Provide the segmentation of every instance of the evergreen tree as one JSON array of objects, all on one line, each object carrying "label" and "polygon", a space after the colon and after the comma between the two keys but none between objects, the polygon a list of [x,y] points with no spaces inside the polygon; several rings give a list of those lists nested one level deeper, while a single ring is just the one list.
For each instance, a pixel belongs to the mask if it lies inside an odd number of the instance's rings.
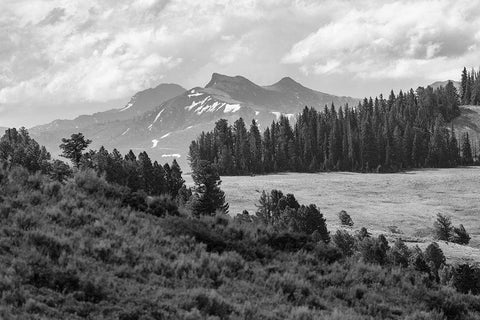
[{"label": "evergreen tree", "polygon": [[465,165],[472,165],[473,163],[473,157],[472,152],[469,135],[466,131],[462,136],[461,148],[462,152],[462,163]]},{"label": "evergreen tree", "polygon": [[225,201],[225,194],[220,188],[221,181],[217,170],[214,165],[205,160],[201,160],[196,162],[195,166],[193,168],[192,177],[195,184],[193,192],[191,207],[194,214],[199,215],[212,215],[218,210],[228,213],[228,205]]},{"label": "evergreen tree", "polygon": [[174,199],[178,196],[179,189],[180,190],[184,184],[185,180],[182,177],[182,171],[176,160],[174,159],[171,166],[169,183],[170,181],[170,194],[173,200]]},{"label": "evergreen tree", "polygon": [[78,133],[76,134],[72,134],[70,138],[62,138],[62,143],[59,147],[63,150],[61,156],[70,159],[74,165],[74,166],[78,168],[84,151],[92,141],[84,137],[82,133]]}]

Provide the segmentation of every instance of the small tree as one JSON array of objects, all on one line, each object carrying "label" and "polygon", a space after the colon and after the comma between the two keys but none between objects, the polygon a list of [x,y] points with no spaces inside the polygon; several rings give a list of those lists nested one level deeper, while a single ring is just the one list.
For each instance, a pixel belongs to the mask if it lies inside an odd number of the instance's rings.
[{"label": "small tree", "polygon": [[360,240],[362,240],[366,238],[369,238],[371,235],[365,227],[362,227],[357,233],[357,238]]},{"label": "small tree", "polygon": [[450,218],[448,216],[438,213],[437,215],[437,219],[434,223],[434,227],[435,237],[438,240],[450,241],[452,234],[452,227]]},{"label": "small tree", "polygon": [[406,245],[401,239],[397,239],[389,252],[389,259],[392,264],[396,265],[400,265],[404,267],[407,267],[408,265],[411,252],[410,251]]},{"label": "small tree", "polygon": [[441,265],[444,264],[446,260],[442,250],[436,242],[432,242],[426,249],[424,255],[426,262],[432,265],[433,265],[432,271],[438,271]]},{"label": "small tree", "polygon": [[353,221],[348,213],[344,210],[343,210],[339,212],[338,215],[341,225],[348,226],[352,226],[354,225]]},{"label": "small tree", "polygon": [[201,160],[194,163],[192,177],[195,184],[191,207],[194,214],[199,215],[213,215],[218,209],[226,213],[228,212],[228,203],[225,203],[225,194],[220,188],[221,181],[217,170],[215,166],[206,160]]},{"label": "small tree", "polygon": [[79,167],[83,154],[83,152],[88,146],[92,141],[84,137],[82,133],[78,133],[76,134],[72,134],[69,139],[65,138],[62,139],[62,143],[59,147],[63,150],[61,156],[67,158],[71,160],[75,167]]},{"label": "small tree", "polygon": [[468,233],[462,224],[460,224],[459,227],[454,227],[453,230],[453,234],[451,240],[452,242],[465,245],[469,243],[470,239],[471,239]]},{"label": "small tree", "polygon": [[292,216],[290,220],[290,224],[294,232],[302,232],[307,234],[311,234],[317,230],[321,239],[326,243],[330,242],[330,238],[328,230],[327,231],[326,221],[321,213],[313,203],[308,206],[302,205],[297,211],[295,215]]},{"label": "small tree", "polygon": [[346,231],[344,230],[337,230],[337,232],[332,236],[332,240],[335,245],[340,249],[345,256],[351,256],[353,253],[354,248],[355,244],[355,238]]}]

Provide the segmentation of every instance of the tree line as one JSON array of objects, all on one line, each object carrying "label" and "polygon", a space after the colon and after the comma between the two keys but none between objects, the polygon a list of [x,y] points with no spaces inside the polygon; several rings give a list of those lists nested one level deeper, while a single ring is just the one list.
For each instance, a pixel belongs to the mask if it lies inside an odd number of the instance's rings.
[{"label": "tree line", "polygon": [[60,182],[64,182],[73,176],[75,172],[92,170],[96,175],[104,177],[108,183],[125,187],[123,202],[138,210],[152,212],[152,209],[159,214],[178,211],[178,206],[184,206],[197,215],[212,214],[218,211],[228,212],[228,205],[225,201],[225,195],[220,188],[221,181],[215,166],[205,161],[199,161],[192,171],[192,177],[195,184],[193,188],[187,187],[182,176],[182,171],[177,161],[173,160],[171,164],[166,163],[162,165],[156,161],[152,161],[146,151],[141,152],[137,155],[131,150],[124,156],[115,148],[111,153],[102,146],[99,150],[86,150],[92,141],[84,137],[83,133],[76,133],[67,138],[63,138],[60,147],[62,151],[61,156],[71,161],[73,168],[67,163],[57,159],[52,160],[50,153],[33,139],[25,128],[18,129],[13,128],[6,130],[4,135],[0,139],[0,166],[8,168],[23,167],[31,173],[40,172]]},{"label": "tree line", "polygon": [[232,126],[224,119],[217,121],[213,131],[204,132],[190,145],[189,159],[192,164],[199,160],[206,160],[215,164],[221,175],[259,174],[284,171],[308,172],[329,171],[394,172],[410,168],[431,167],[453,167],[461,164],[468,165],[473,164],[474,159],[469,134],[462,135],[459,143],[454,128],[448,128],[446,124],[460,114],[457,90],[450,81],[446,86],[435,89],[419,87],[416,91],[400,92],[396,95],[392,91],[387,99],[382,96],[365,99],[355,107],[344,106],[337,109],[333,104],[321,111],[305,107],[292,124],[289,118],[282,116],[261,133],[257,122],[253,120],[248,131],[243,119],[238,119]]},{"label": "tree line", "polygon": [[480,105],[480,70],[478,71],[472,68],[470,72],[464,67],[461,77],[461,81],[460,94],[461,103],[465,105]]}]

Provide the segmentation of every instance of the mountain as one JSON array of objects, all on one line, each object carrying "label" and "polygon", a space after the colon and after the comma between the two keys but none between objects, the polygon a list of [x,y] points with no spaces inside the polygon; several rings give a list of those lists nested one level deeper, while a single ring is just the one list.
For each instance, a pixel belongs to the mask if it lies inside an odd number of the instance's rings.
[{"label": "mountain", "polygon": [[[347,97],[339,97],[307,88],[290,78],[284,78],[272,85],[260,86],[241,76],[232,77],[214,73],[205,87],[196,87],[179,93],[170,99],[161,100],[163,96],[155,98],[145,98],[147,94],[152,95],[148,90],[136,94],[124,108],[84,117],[89,120],[79,123],[83,118],[78,118],[69,122],[58,120],[48,125],[32,128],[31,133],[38,141],[58,151],[58,146],[61,138],[80,131],[95,142],[91,146],[97,148],[102,145],[110,150],[116,148],[125,153],[130,149],[138,152],[145,149],[153,159],[164,161],[173,157],[178,158],[182,167],[187,168],[186,156],[189,144],[202,131],[211,130],[218,119],[225,118],[231,123],[240,117],[244,118],[248,127],[254,118],[263,128],[283,114],[291,118],[306,106],[320,108],[333,103],[338,106],[346,104],[354,105],[358,103],[358,99]],[[147,109],[157,101],[156,107]],[[142,115],[140,110],[146,111]]]},{"label": "mountain", "polygon": [[63,131],[70,132],[74,129],[79,130],[96,124],[108,122],[127,120],[151,110],[162,102],[172,98],[186,91],[184,88],[176,84],[161,84],[154,88],[150,88],[135,94],[126,105],[121,108],[98,112],[91,115],[82,115],[72,120],[56,120],[47,124],[30,128],[32,134],[37,134],[49,131]]},{"label": "mountain", "polygon": [[446,85],[449,81],[453,83],[453,84],[457,90],[459,92],[461,84],[459,81],[449,80],[445,80],[447,81],[437,81],[429,85],[431,87],[434,89],[436,89],[442,86],[445,87]]}]

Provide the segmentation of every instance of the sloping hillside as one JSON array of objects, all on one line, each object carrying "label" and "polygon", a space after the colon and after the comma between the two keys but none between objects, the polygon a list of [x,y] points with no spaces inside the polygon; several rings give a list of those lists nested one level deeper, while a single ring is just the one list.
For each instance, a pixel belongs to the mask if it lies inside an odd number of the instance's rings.
[{"label": "sloping hillside", "polygon": [[470,138],[473,143],[472,147],[478,151],[480,151],[479,147],[480,131],[480,106],[475,106],[469,105],[467,106],[461,106],[461,115],[453,120],[450,125],[454,124],[453,125],[455,131],[458,139],[463,132],[468,132]]},{"label": "sloping hillside", "polygon": [[[421,252],[414,250],[410,268],[400,266],[407,248],[385,245],[379,236],[355,240],[360,251],[351,257],[334,245],[325,243],[313,235],[280,230],[232,219],[225,215],[193,217],[187,213],[171,216],[131,206],[138,200],[126,190],[109,184],[92,171],[79,172],[63,184],[38,174],[30,175],[20,167],[7,172],[0,168],[0,213],[2,221],[0,228],[0,319],[183,319],[187,320],[206,319],[339,319],[346,320],[381,319],[479,319],[480,298],[471,294],[463,294],[435,280],[435,274],[426,263]],[[464,291],[472,285],[456,280],[458,276],[465,276],[454,271],[453,283]],[[454,269],[443,269],[442,278]]]}]

